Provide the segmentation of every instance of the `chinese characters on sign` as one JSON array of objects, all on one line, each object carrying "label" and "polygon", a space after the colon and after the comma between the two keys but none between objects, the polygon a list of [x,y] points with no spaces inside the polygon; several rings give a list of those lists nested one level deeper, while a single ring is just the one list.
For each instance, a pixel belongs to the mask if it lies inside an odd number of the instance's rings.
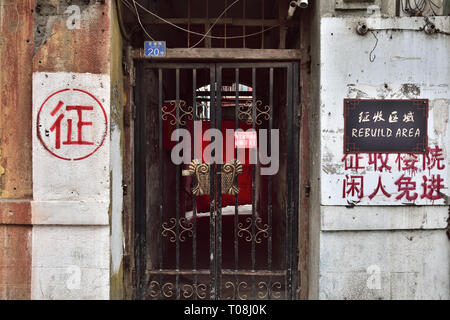
[{"label": "chinese characters on sign", "polygon": [[428,100],[364,100],[344,99],[344,119],[345,123],[344,148],[344,153],[366,152],[407,153],[425,153],[428,144],[427,135]]},{"label": "chinese characters on sign", "polygon": [[[375,198],[400,202],[416,202],[417,200],[434,201],[444,199],[443,192],[447,187],[444,182],[444,178],[446,174],[443,149],[437,146],[427,148],[427,152],[422,155],[412,154],[389,154],[385,153],[361,154],[345,154],[341,160],[346,171],[346,173],[342,181],[342,198],[356,200],[366,197],[370,200]],[[371,179],[371,184],[365,183],[365,181]],[[372,173],[369,178],[368,171]]]},{"label": "chinese characters on sign", "polygon": [[107,134],[107,115],[102,105],[98,99],[87,91],[76,89],[64,89],[51,94],[43,103],[40,108],[37,117],[37,135],[43,147],[51,154],[59,159],[68,160],[82,160],[94,154],[102,145]]},{"label": "chinese characters on sign", "polygon": [[447,172],[444,147],[434,144],[428,146],[428,100],[368,100],[344,99],[344,151],[341,160],[341,164],[343,171],[338,178],[341,190],[339,197],[347,203],[353,203],[382,205],[400,205],[405,203],[418,204],[441,204],[445,203]]}]

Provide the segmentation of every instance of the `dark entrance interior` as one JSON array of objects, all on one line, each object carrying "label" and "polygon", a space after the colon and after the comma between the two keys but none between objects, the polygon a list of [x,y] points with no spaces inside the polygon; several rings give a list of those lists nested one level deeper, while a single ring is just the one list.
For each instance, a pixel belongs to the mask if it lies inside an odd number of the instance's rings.
[{"label": "dark entrance interior", "polygon": [[[269,63],[156,63],[142,61],[137,66],[135,141],[135,231],[137,298],[146,299],[290,299],[294,297],[297,279],[297,243],[298,181],[298,122],[296,118],[298,101],[298,64],[289,62]],[[257,149],[237,149],[233,138],[226,140],[227,129],[257,130]],[[172,150],[179,143],[170,139],[178,128],[189,134],[191,149],[180,154],[189,161],[177,165],[171,157]],[[258,156],[255,164],[249,163],[254,150],[260,150],[266,140],[268,152],[273,161],[279,160],[278,170],[272,175],[261,174],[270,164]],[[207,135],[207,129],[216,129],[223,134],[223,143]],[[210,159],[205,152],[213,141],[217,148]],[[265,140],[261,129],[266,129],[268,139]],[[231,192],[233,183],[240,191]],[[269,139],[277,131],[279,138]],[[241,167],[236,163],[234,159],[240,159]],[[241,171],[231,175],[230,170]]]},{"label": "dark entrance interior", "polygon": [[263,49],[281,49],[298,47],[300,25],[299,21],[300,9],[295,13],[294,17],[288,20],[288,10],[291,0],[135,0],[120,0],[123,19],[123,29],[127,31],[127,40],[136,48],[142,47],[143,41],[155,39],[159,41],[165,40],[168,48],[240,48]]}]

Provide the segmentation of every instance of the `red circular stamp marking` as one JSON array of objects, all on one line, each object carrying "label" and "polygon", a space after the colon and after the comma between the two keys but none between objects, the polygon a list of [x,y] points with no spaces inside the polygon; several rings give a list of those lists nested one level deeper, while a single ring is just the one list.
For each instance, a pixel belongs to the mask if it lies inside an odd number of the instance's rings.
[{"label": "red circular stamp marking", "polygon": [[75,161],[85,159],[94,154],[103,144],[107,136],[108,124],[108,120],[106,112],[100,101],[92,94],[84,90],[78,89],[64,89],[53,93],[47,97],[40,107],[37,116],[37,136],[43,147],[52,155],[60,159],[70,161]]}]

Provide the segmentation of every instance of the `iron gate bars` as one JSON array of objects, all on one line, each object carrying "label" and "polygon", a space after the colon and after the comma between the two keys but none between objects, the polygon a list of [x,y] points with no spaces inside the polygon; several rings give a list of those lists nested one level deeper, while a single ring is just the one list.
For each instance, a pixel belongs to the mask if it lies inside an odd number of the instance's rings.
[{"label": "iron gate bars", "polygon": [[[253,63],[162,63],[140,62],[137,67],[136,103],[135,154],[135,213],[136,298],[141,299],[292,299],[296,298],[298,251],[298,151],[299,143],[298,104],[299,70],[297,62]],[[262,124],[268,128],[268,151],[272,154],[271,134],[276,120],[279,128],[283,130],[285,165],[281,178],[267,177],[267,207],[256,208],[260,192],[257,188],[257,179],[261,180],[257,165],[251,164],[251,211],[246,219],[240,204],[238,194],[234,194],[234,208],[232,233],[224,233],[223,199],[222,180],[224,165],[215,163],[215,159],[222,159],[222,147],[216,148],[208,164],[209,168],[209,211],[208,268],[200,259],[200,254],[207,254],[199,246],[204,245],[199,222],[205,213],[198,213],[198,194],[189,194],[193,213],[189,219],[186,214],[186,204],[181,202],[181,197],[187,197],[182,191],[182,165],[174,166],[175,178],[169,181],[167,157],[164,148],[164,121],[172,123],[176,129],[182,128],[189,121],[204,120],[199,118],[199,101],[209,100],[209,128],[222,130],[223,112],[223,101],[229,102],[231,93],[234,95],[234,130],[245,119],[255,130]],[[149,176],[148,146],[152,133],[156,132],[158,177]],[[257,253],[264,244],[266,260],[263,267],[257,260]],[[153,73],[154,85],[149,87],[142,79],[150,69]],[[148,180],[157,181],[157,194],[148,193]],[[224,238],[233,257],[223,261]],[[248,242],[250,247],[249,264],[245,269],[241,262],[245,257]],[[240,85],[244,77],[251,85],[251,89],[244,94]],[[209,84],[209,91],[199,91],[199,76],[202,84]],[[223,91],[223,86],[231,82],[235,84],[232,91]],[[283,256],[283,261],[273,260],[275,251]],[[273,197],[284,190],[282,203]],[[187,256],[192,255],[190,267],[186,268]],[[169,107],[165,103],[166,95],[172,98]],[[267,95],[266,105],[257,97]],[[192,154],[193,161],[196,149],[202,147],[194,144]],[[155,98],[149,97],[152,90],[158,93]],[[238,159],[238,151],[234,148],[234,158]],[[242,102],[243,95],[249,97],[248,101]],[[191,80],[192,88],[185,87]],[[154,132],[149,128],[154,121]],[[285,238],[280,240],[280,229]],[[174,261],[169,257],[173,252],[175,257]],[[274,235],[274,222],[278,228]],[[193,142],[197,140],[195,129]],[[250,149],[255,155],[257,149]],[[186,97],[193,102],[185,102]],[[152,117],[158,117],[156,123]],[[280,217],[281,209],[284,217]]]}]

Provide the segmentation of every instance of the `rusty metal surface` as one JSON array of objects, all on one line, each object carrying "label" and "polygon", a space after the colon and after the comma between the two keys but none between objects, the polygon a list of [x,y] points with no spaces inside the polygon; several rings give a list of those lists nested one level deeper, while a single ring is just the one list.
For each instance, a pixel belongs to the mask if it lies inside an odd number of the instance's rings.
[{"label": "rusty metal surface", "polygon": [[19,198],[30,197],[32,193],[31,141],[31,89],[32,83],[31,79],[32,71],[31,61],[33,52],[33,21],[32,10],[34,6],[34,0],[21,1],[5,0],[0,6],[0,98],[1,106],[0,129],[0,198]]},{"label": "rusty metal surface", "polygon": [[[40,46],[36,49],[36,53],[33,59],[33,71],[38,72],[57,72],[62,71],[66,72],[89,73],[99,74],[104,73],[109,73],[110,57],[110,1],[107,1],[103,4],[97,2],[81,8],[81,16],[80,29],[69,30],[66,25],[66,20],[58,16],[58,12],[63,11],[63,8],[56,7],[56,13],[52,16],[58,19],[51,27],[51,30],[46,30],[48,35]],[[44,18],[50,18],[51,16],[47,16]]]}]

